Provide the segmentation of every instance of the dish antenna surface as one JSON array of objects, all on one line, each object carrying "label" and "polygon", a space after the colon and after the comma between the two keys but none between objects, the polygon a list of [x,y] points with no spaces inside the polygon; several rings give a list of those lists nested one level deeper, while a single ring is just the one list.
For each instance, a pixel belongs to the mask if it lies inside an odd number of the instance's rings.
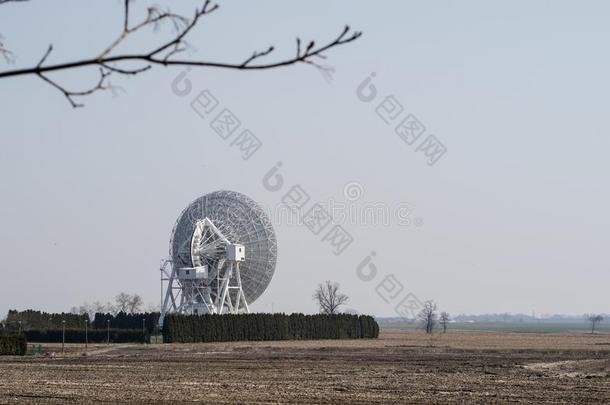
[{"label": "dish antenna surface", "polygon": [[275,233],[268,217],[259,205],[248,197],[240,193],[222,190],[207,194],[193,201],[178,217],[171,236],[169,258],[163,261],[161,267],[162,301],[160,325],[167,313],[196,314],[249,313],[249,307],[267,288],[275,271],[277,248]]}]

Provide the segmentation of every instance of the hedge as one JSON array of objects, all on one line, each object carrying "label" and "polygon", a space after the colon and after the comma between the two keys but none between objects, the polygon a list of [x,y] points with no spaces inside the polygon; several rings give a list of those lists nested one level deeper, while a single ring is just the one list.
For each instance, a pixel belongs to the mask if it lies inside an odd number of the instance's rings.
[{"label": "hedge", "polygon": [[66,328],[82,328],[85,322],[89,322],[89,317],[87,314],[57,313],[50,313],[32,310],[19,311],[15,310],[9,310],[6,321],[7,325],[7,329],[14,331],[31,329],[41,330],[42,329],[57,329],[62,327],[64,320]]},{"label": "hedge", "polygon": [[25,336],[22,334],[0,334],[0,355],[25,355],[27,351],[27,342]]},{"label": "hedge", "polygon": [[170,314],[165,317],[163,327],[163,342],[170,343],[237,341],[288,340],[377,338],[379,333],[379,326],[373,317],[364,315],[338,314],[334,315],[272,314],[257,313],[233,315],[229,314],[217,315],[208,314],[204,315],[182,315]]},{"label": "hedge", "polygon": [[[132,329],[118,329],[110,328],[110,343],[150,343],[150,334],[143,335],[142,330]],[[62,343],[63,333],[62,329],[48,329],[46,330],[27,330],[23,332],[29,342],[46,343]],[[85,329],[65,329],[65,343],[85,343]],[[87,335],[89,343],[106,343],[108,338],[108,331],[105,329],[89,329]]]},{"label": "hedge", "polygon": [[110,327],[116,329],[137,329],[142,330],[143,322],[148,334],[154,334],[157,330],[160,313],[156,312],[146,313],[140,313],[128,314],[120,311],[118,314],[114,315],[107,313],[96,313],[93,322],[93,327],[99,329],[107,329],[107,322],[110,321]]}]

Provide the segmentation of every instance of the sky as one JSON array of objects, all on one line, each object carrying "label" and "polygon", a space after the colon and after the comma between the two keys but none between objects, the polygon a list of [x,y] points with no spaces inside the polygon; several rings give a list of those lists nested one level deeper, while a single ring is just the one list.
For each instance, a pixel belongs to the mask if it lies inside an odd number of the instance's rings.
[{"label": "sky", "polygon": [[[296,37],[321,43],[332,41],[346,24],[365,33],[357,41],[328,51],[321,63],[335,70],[331,80],[314,67],[304,64],[257,72],[214,69],[156,68],[134,77],[112,75],[109,81],[119,89],[82,98],[85,108],[73,109],[61,93],[33,75],[0,80],[0,314],[11,308],[65,311],[84,302],[109,301],[120,292],[139,293],[150,306],[160,304],[159,262],[168,256],[170,233],[180,211],[199,196],[221,189],[240,191],[255,200],[271,215],[279,243],[276,272],[266,292],[250,306],[253,311],[316,312],[312,294],[320,281],[336,281],[350,298],[346,309],[378,316],[403,316],[406,303],[434,300],[442,310],[454,313],[524,312],[528,314],[610,312],[608,293],[610,275],[607,248],[610,214],[608,121],[610,6],[607,2],[527,1],[500,2],[306,1],[265,0],[256,2],[223,1],[187,38],[192,48],[185,58],[238,63],[273,44],[276,50],[262,61],[282,60],[294,56]],[[120,1],[33,1],[0,5],[0,31],[4,42],[16,55],[12,66],[0,59],[0,71],[35,66],[51,43],[55,48],[45,63],[51,64],[98,55],[119,35],[123,19]],[[325,236],[329,228],[316,235],[304,224],[282,217],[283,202],[295,187],[310,196],[305,211],[316,202],[333,209],[332,222],[349,235],[350,245],[336,247]],[[231,138],[224,139],[210,126],[220,110],[228,109],[263,145],[248,157]],[[134,35],[117,53],[154,49],[174,34],[169,26]],[[97,80],[96,67],[49,74],[68,88],[80,89]],[[217,109],[205,116],[190,106],[204,91],[218,101]],[[426,129],[417,137],[400,137],[394,129],[414,118]],[[171,10],[190,15],[200,1],[171,2]],[[138,0],[133,4],[133,20],[141,19],[150,2]],[[388,213],[386,220],[365,220],[368,214],[341,215],[346,212]],[[277,192],[269,183],[274,166],[284,185]]]}]

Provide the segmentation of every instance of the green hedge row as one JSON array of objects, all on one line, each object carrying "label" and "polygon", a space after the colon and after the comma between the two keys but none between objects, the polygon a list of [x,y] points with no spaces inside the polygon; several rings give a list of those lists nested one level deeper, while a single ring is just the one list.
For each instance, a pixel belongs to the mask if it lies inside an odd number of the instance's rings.
[{"label": "green hedge row", "polygon": [[0,355],[25,355],[27,351],[27,342],[25,336],[22,334],[0,334]]},{"label": "green hedge row", "polygon": [[163,341],[167,343],[234,341],[289,340],[378,338],[379,326],[373,317],[364,315],[338,314],[334,315],[274,314],[255,313],[257,314],[221,315],[177,315],[171,314],[165,317],[163,327]]},{"label": "green hedge row", "polygon": [[126,314],[128,313],[120,312],[115,315],[108,313],[96,313],[94,317],[93,327],[99,329],[105,329],[109,320],[110,322],[110,327],[117,329],[138,329],[142,330],[143,326],[147,330],[149,334],[154,334],[157,330],[160,313],[158,312]]},{"label": "green hedge row", "polygon": [[22,330],[33,329],[47,329],[62,328],[64,320],[66,328],[79,328],[84,327],[84,323],[89,321],[89,316],[86,314],[81,315],[68,313],[50,313],[32,310],[19,311],[15,310],[9,310],[6,321],[8,330],[17,331],[20,327]]},{"label": "green hedge row", "polygon": [[[150,343],[150,334],[143,335],[142,330],[132,329],[116,329],[110,328],[110,343]],[[29,342],[46,343],[62,343],[63,333],[62,329],[48,329],[46,330],[27,330],[23,332]],[[65,343],[85,343],[85,329],[65,329]],[[87,335],[88,343],[106,343],[108,338],[107,329],[89,329]]]}]

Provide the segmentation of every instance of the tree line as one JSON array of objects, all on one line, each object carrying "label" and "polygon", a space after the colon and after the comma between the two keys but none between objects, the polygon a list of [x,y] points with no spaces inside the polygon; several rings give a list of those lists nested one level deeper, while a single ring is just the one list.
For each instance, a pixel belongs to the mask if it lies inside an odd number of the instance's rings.
[{"label": "tree line", "polygon": [[159,312],[133,313],[118,312],[118,314],[114,315],[110,313],[96,313],[94,317],[93,328],[98,329],[107,328],[108,325],[113,328],[120,329],[140,329],[144,328],[148,334],[154,334],[157,330],[160,314]]},{"label": "tree line", "polygon": [[55,313],[49,313],[30,309],[25,311],[9,310],[6,319],[3,329],[10,331],[17,332],[25,330],[34,330],[61,329],[64,325],[65,321],[65,328],[84,328],[85,323],[89,322],[89,314]]},{"label": "tree line", "polygon": [[326,314],[306,315],[298,313],[288,315],[281,313],[272,314],[262,313],[253,314],[193,315],[184,315],[170,314],[165,318],[163,326],[163,341],[169,343],[177,343],[232,341],[292,340],[377,338],[379,333],[379,326],[373,317],[364,315],[338,314]]},{"label": "tree line", "polygon": [[10,310],[4,323],[0,324],[0,332],[8,333],[23,334],[28,341],[49,343],[56,342],[62,342],[65,335],[65,342],[72,343],[81,343],[87,340],[93,343],[100,342],[117,343],[149,341],[151,336],[157,332],[159,316],[159,312],[147,313],[129,313],[121,312],[117,314],[105,313],[97,313],[91,323],[88,314],[56,313],[50,313],[32,310],[19,311],[15,310]]}]

